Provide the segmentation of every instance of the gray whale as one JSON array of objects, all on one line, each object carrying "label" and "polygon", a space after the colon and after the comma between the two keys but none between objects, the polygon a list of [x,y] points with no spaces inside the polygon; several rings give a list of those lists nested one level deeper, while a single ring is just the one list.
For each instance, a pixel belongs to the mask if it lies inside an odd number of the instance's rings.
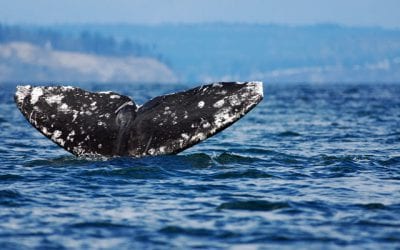
[{"label": "gray whale", "polygon": [[44,135],[60,146],[76,156],[128,156],[139,157],[153,155],[176,154],[219,132],[237,121],[258,104],[263,98],[263,86],[261,82],[219,82],[190,89],[186,91],[155,97],[140,107],[130,98],[114,92],[89,92],[77,87],[63,86],[18,86],[14,99],[19,109],[29,122]]}]

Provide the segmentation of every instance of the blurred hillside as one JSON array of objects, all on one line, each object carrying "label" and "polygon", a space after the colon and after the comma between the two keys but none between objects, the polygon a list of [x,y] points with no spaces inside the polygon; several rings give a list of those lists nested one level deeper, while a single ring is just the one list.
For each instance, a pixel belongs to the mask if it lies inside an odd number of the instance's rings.
[{"label": "blurred hillside", "polygon": [[72,82],[85,82],[89,81],[102,82],[173,82],[177,80],[170,68],[161,61],[161,56],[156,52],[155,48],[126,39],[117,41],[112,37],[86,31],[82,31],[78,34],[64,34],[53,29],[33,27],[5,26],[0,24],[0,82],[40,82],[49,81]]},{"label": "blurred hillside", "polygon": [[[44,50],[52,50],[87,54],[93,56],[93,60],[104,59],[101,68],[114,61],[105,59],[109,57],[126,62],[127,57],[152,60],[154,69],[147,73],[148,78],[140,74],[149,64],[132,67],[132,72],[136,72],[134,77],[127,76],[127,73],[119,74],[119,77],[104,77],[109,81],[140,81],[140,77],[161,82],[179,81],[184,82],[204,82],[224,80],[259,80],[270,82],[400,82],[400,30],[395,30],[376,28],[353,28],[327,24],[308,26],[298,26],[212,23],[206,24],[115,25],[58,25],[44,28],[30,27],[22,27],[24,31],[37,37],[32,39],[26,36],[22,40]],[[57,78],[64,79],[71,73],[63,70],[58,71],[54,69],[48,79]],[[15,36],[0,35],[0,42],[4,45],[16,40]],[[77,75],[74,79],[90,80],[93,75],[86,75],[80,79]],[[21,76],[21,71],[17,74],[10,74],[1,80],[6,80],[11,76]],[[5,66],[4,55],[1,59],[0,69]],[[118,64],[113,65],[114,72],[118,72]],[[78,68],[85,67],[85,63],[80,63]],[[19,63],[12,65],[17,70]],[[92,80],[104,79],[100,76]],[[26,68],[31,65],[21,64]],[[33,72],[41,68],[33,68]],[[38,54],[48,55],[42,52]]]}]

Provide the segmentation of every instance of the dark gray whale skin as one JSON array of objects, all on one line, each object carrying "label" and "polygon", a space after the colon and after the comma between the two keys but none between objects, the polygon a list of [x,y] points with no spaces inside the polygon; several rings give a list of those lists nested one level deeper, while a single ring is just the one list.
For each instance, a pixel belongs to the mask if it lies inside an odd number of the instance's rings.
[{"label": "dark gray whale skin", "polygon": [[243,116],[258,104],[263,98],[263,88],[261,82],[219,82],[190,89],[186,91],[156,97],[139,107],[128,97],[112,92],[90,92],[79,88],[67,86],[18,86],[15,96],[15,101],[19,109],[29,122],[44,135],[63,148],[77,156],[127,156],[138,157],[154,155],[176,154],[219,132],[232,124]]}]

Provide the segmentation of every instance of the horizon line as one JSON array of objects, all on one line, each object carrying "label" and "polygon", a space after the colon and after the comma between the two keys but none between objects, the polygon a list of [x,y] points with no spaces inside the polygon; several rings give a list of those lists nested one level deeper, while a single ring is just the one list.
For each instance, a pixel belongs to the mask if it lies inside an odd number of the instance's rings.
[{"label": "horizon line", "polygon": [[378,29],[385,30],[400,31],[400,27],[387,27],[379,25],[353,25],[345,24],[337,22],[326,22],[306,23],[298,24],[290,23],[268,22],[255,22],[233,21],[209,21],[201,22],[183,21],[151,22],[125,22],[121,21],[113,22],[56,22],[48,24],[44,23],[13,22],[9,22],[0,20],[0,25],[12,26],[33,27],[41,28],[42,27],[70,26],[97,26],[95,25],[104,26],[146,26],[151,27],[167,25],[171,26],[210,25],[237,25],[260,26],[276,26],[293,28],[312,27],[317,27],[321,26],[343,28],[366,29]]}]

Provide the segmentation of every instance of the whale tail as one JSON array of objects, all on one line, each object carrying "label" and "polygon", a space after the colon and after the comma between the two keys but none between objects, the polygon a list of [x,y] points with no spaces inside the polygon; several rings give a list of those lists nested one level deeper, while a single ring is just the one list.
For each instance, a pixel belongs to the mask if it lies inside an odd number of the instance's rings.
[{"label": "whale tail", "polygon": [[112,92],[90,92],[79,88],[62,86],[46,87],[18,86],[15,96],[15,100],[19,109],[31,124],[43,134],[57,144],[73,154],[79,156],[85,155],[89,156],[96,155],[112,156],[123,155],[138,157],[150,155],[175,154],[219,132],[239,119],[259,103],[263,98],[262,82],[228,83],[224,82],[205,85],[185,91],[156,97],[139,107],[128,97]]}]

